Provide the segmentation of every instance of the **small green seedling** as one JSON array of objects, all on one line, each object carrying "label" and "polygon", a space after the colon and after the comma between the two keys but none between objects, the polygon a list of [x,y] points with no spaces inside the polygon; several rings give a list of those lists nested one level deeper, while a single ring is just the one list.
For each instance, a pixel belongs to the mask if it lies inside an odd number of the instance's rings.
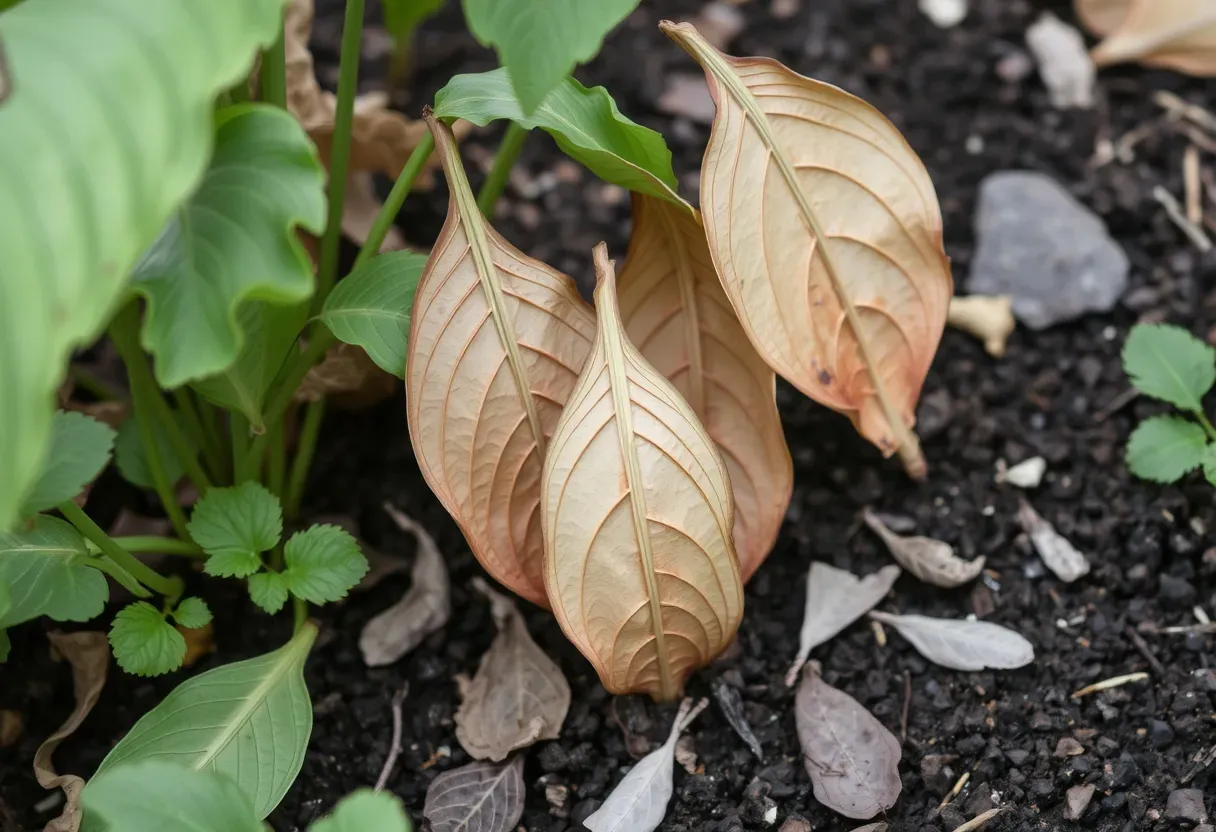
[{"label": "small green seedling", "polygon": [[1216,350],[1179,327],[1165,324],[1141,325],[1133,327],[1123,349],[1124,368],[1136,390],[1145,395],[1171,404],[1192,418],[1175,415],[1158,415],[1145,420],[1133,432],[1128,443],[1126,459],[1129,470],[1138,477],[1162,483],[1174,482],[1201,466],[1208,481],[1216,485],[1216,430],[1203,411],[1202,398],[1216,384]]}]

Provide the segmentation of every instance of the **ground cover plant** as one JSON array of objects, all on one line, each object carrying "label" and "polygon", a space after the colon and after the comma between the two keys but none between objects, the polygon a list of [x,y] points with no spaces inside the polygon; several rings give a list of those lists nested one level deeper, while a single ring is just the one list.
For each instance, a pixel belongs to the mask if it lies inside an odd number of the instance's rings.
[{"label": "ground cover plant", "polygon": [[[345,3],[335,95],[320,88],[308,48],[311,2],[216,5],[204,24],[183,4],[150,12],[140,0],[83,4],[68,25],[42,0],[24,0],[0,15],[0,169],[21,193],[50,193],[42,213],[9,206],[0,237],[4,383],[16,392],[0,426],[0,457],[13,473],[0,486],[0,653],[9,654],[8,632],[43,618],[69,625],[47,637],[72,668],[77,709],[33,757],[37,782],[64,795],[53,829],[160,828],[188,822],[201,829],[412,829],[391,785],[411,707],[406,685],[394,690],[392,742],[374,786],[290,820],[274,814],[307,760],[315,710],[304,672],[334,606],[403,567],[364,545],[352,525],[302,511],[325,417],[342,399],[385,396],[384,373],[405,380],[404,419],[417,467],[487,574],[543,614],[474,579],[492,615],[476,675],[456,677],[461,704],[449,722],[468,762],[438,774],[412,809],[431,830],[514,830],[526,809],[531,745],[562,738],[572,714],[572,685],[527,625],[551,614],[616,705],[635,692],[668,703],[658,746],[629,748],[636,763],[577,820],[592,830],[656,830],[676,793],[677,767],[698,771],[685,739],[709,700],[685,697],[694,673],[741,646],[745,588],[777,544],[798,487],[775,396],[777,377],[850,420],[858,433],[920,481],[939,463],[913,430],[920,394],[948,319],[1003,353],[1017,302],[995,297],[979,316],[957,308],[938,198],[925,166],[894,125],[863,99],[765,58],[733,58],[692,23],[653,22],[701,68],[714,108],[694,201],[684,197],[665,137],[624,117],[609,92],[569,76],[637,4],[462,3],[469,32],[499,55],[499,69],[451,77],[413,121],[357,90],[364,3]],[[894,631],[930,663],[962,673],[1018,670],[1036,659],[1030,639],[994,622],[878,610],[903,572],[939,588],[992,586],[998,577],[971,545],[901,534],[901,520],[864,509],[860,518],[897,562],[865,577],[815,561],[806,577],[806,606],[783,709],[816,802],[847,819],[889,817],[904,787],[907,718],[873,710],[811,655],[866,615],[880,646]],[[517,248],[493,227],[496,206],[529,133],[540,130],[602,181],[630,193],[632,225],[627,251],[596,245],[593,308],[570,277]],[[1180,328],[1136,327],[1123,350],[1127,373],[1143,394],[1172,403],[1191,417],[1151,416],[1129,439],[1126,464],[1134,474],[1165,483],[1207,464],[1213,436],[1201,402],[1216,373],[1212,350]],[[111,655],[123,673],[153,678],[187,668],[210,650],[209,632],[246,604],[291,620],[286,644],[238,662],[215,656],[132,725],[85,779],[57,772],[50,757],[98,703]],[[365,625],[358,646],[368,667],[392,665],[448,625],[453,609],[445,556],[422,524],[386,504],[391,523],[417,540],[409,594]],[[436,170],[449,194],[446,222],[429,253],[392,249],[395,217]],[[1088,559],[1023,499],[1017,518],[1042,562],[1065,584],[1091,573]],[[165,521],[155,534],[96,519],[106,479],[122,478]],[[439,5],[386,4],[394,77],[407,78],[418,27]],[[761,763],[765,750],[736,683],[709,669],[718,712]],[[471,127],[510,122],[476,192],[459,144]],[[1123,56],[1170,54],[1170,27],[1132,8],[1119,37],[1145,40]],[[1031,460],[997,474],[1015,487],[1035,489],[1044,471]],[[1134,672],[1076,690],[1074,700],[1142,680]],[[753,824],[773,824],[778,805],[757,791]],[[87,355],[112,349],[118,374],[91,371]],[[365,190],[373,170],[393,181],[382,205]],[[173,44],[181,59],[163,74],[151,44]],[[1007,811],[998,805],[973,812],[972,830]],[[81,109],[85,129],[65,134],[55,126]],[[557,807],[567,786],[547,781],[544,800]],[[113,30],[101,51],[78,46]],[[444,745],[415,774],[452,754]],[[116,95],[114,111],[86,105]],[[341,257],[343,233],[358,249]]]}]

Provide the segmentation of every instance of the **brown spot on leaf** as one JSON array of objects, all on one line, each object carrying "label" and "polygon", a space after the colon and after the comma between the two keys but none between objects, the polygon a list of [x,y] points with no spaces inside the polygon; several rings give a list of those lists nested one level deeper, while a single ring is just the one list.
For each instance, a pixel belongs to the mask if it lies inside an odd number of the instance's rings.
[{"label": "brown spot on leaf", "polygon": [[825,386],[829,386],[832,382],[832,375],[826,370],[821,369],[818,375],[818,381]]}]

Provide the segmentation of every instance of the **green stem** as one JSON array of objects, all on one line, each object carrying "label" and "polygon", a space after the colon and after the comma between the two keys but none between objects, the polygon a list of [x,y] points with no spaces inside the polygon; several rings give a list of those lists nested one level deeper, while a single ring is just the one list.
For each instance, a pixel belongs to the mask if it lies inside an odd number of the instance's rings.
[{"label": "green stem", "polygon": [[298,633],[307,621],[308,610],[307,603],[293,594],[292,597],[294,631]]},{"label": "green stem", "polygon": [[322,399],[308,404],[297,445],[297,450],[291,469],[284,506],[285,517],[292,519],[298,514],[302,499],[302,495],[314,454],[321,424],[323,420],[326,402]]},{"label": "green stem", "polygon": [[194,397],[188,387],[180,387],[172,391],[175,404],[184,424],[185,430],[196,448],[200,450],[203,465],[209,472],[211,478],[222,479],[224,471],[221,460],[221,450],[213,441],[205,426]]},{"label": "green stem", "polygon": [[329,161],[328,206],[327,223],[320,247],[317,290],[313,300],[314,313],[320,310],[335,281],[338,262],[341,224],[350,151],[354,100],[357,88],[365,0],[346,0],[344,25],[341,48],[334,130]]},{"label": "green stem", "polygon": [[234,485],[251,478],[248,472],[250,452],[252,441],[249,435],[249,421],[243,414],[232,410],[229,414],[229,427],[231,436],[232,454],[232,462]]},{"label": "green stem", "polygon": [[217,480],[227,482],[231,480],[230,459],[229,448],[223,433],[221,417],[219,408],[204,398],[200,396],[195,398],[202,427],[207,439],[207,445],[214,456],[214,463],[217,469],[214,473]]},{"label": "green stem", "polygon": [[166,578],[137,559],[112,539],[82,510],[69,500],[58,505],[58,509],[69,522],[87,539],[93,542],[115,565],[124,570],[145,586],[164,596],[175,599],[180,596],[182,589],[182,581],[177,577]]},{"label": "green stem", "polygon": [[[186,525],[186,519],[177,501],[160,456],[160,449],[153,430],[153,424],[161,424],[169,436],[175,432],[180,440],[180,432],[168,412],[168,407],[161,396],[138,341],[139,313],[137,303],[131,302],[115,316],[110,327],[111,337],[126,366],[144,452],[157,494],[178,536],[183,539],[190,539]],[[209,485],[204,475],[200,480],[194,480],[201,492]],[[192,478],[202,472],[186,468]],[[197,459],[193,459],[193,469],[199,468]]]},{"label": "green stem", "polygon": [[281,26],[278,37],[272,46],[262,53],[260,73],[261,79],[261,101],[285,109],[287,105],[284,34]]},{"label": "green stem", "polygon": [[511,170],[519,156],[529,132],[512,120],[509,125],[494,160],[492,168],[479,193],[476,200],[478,208],[486,219],[492,219],[494,207],[504,189]]},{"label": "green stem", "polygon": [[138,598],[149,598],[152,594],[128,573],[103,555],[80,561],[85,565],[96,569],[112,577],[121,585]]},{"label": "green stem", "polygon": [[379,251],[387,234],[417,178],[434,150],[434,138],[428,131],[412,152],[397,178],[390,193],[377,214],[367,238],[360,250],[354,264],[356,268]]},{"label": "green stem", "polygon": [[268,397],[265,409],[267,423],[273,423],[281,420],[291,403],[293,395],[311,368],[324,357],[327,350],[337,340],[329,330],[318,321],[311,331],[308,346],[301,352],[295,352],[283,371],[280,381],[276,384]]},{"label": "green stem", "polygon": [[146,535],[113,537],[112,540],[128,552],[148,552],[204,558],[207,556],[198,545],[192,542],[175,538]]},{"label": "green stem", "polygon": [[269,447],[269,458],[267,478],[269,490],[281,500],[283,496],[286,463],[285,456],[285,439],[284,420],[279,420],[267,431]]}]

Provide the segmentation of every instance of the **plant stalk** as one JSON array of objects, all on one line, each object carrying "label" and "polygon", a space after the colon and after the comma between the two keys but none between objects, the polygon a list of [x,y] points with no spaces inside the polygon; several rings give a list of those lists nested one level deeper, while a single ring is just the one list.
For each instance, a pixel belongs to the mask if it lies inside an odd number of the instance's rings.
[{"label": "plant stalk", "polygon": [[84,537],[92,542],[116,565],[147,587],[164,596],[175,599],[180,596],[183,586],[180,578],[166,578],[137,559],[112,539],[81,509],[73,502],[69,500],[58,505],[58,509],[63,515]]},{"label": "plant stalk", "polygon": [[528,131],[515,122],[511,121],[500,145],[489,174],[476,199],[478,208],[487,220],[492,219],[495,204],[505,188],[510,172],[521,152],[528,135]]},{"label": "plant stalk", "polygon": [[1211,441],[1216,441],[1216,429],[1203,411],[1199,410],[1194,413],[1205,432]]},{"label": "plant stalk", "polygon": [[338,262],[341,224],[352,137],[353,107],[357,87],[365,0],[346,0],[344,24],[341,48],[334,130],[329,161],[328,204],[327,222],[320,248],[317,288],[313,301],[314,314],[320,310],[335,281]]},{"label": "plant stalk", "polygon": [[414,184],[434,150],[434,140],[429,130],[415,147],[396,180],[387,198],[377,214],[367,238],[360,250],[354,264],[355,269],[378,252],[389,230]]},{"label": "plant stalk", "polygon": [[298,514],[302,500],[302,496],[315,450],[325,411],[325,399],[308,404],[298,440],[296,454],[291,467],[284,504],[284,516],[291,520]]},{"label": "plant stalk", "polygon": [[112,540],[128,552],[146,552],[202,558],[208,557],[198,545],[190,541],[167,537],[146,535],[112,537]]},{"label": "plant stalk", "polygon": [[278,37],[274,44],[262,53],[260,74],[261,90],[261,101],[286,110],[287,104],[284,33],[281,26]]},{"label": "plant stalk", "polygon": [[149,598],[153,595],[128,573],[104,555],[92,557],[82,561],[85,565],[96,569],[111,577],[135,596],[139,598]]},{"label": "plant stalk", "polygon": [[223,479],[224,469],[221,462],[221,451],[217,444],[213,443],[212,437],[207,430],[194,397],[186,386],[172,390],[172,396],[183,421],[185,429],[200,452],[202,463],[211,478],[218,480]]}]

